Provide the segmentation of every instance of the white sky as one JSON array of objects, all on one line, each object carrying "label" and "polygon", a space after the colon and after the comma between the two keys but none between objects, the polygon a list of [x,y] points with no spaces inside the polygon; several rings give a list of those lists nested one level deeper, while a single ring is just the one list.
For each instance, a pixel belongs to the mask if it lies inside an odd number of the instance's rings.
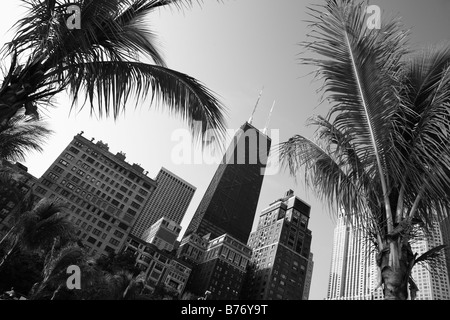
[{"label": "white sky", "polygon": [[[306,119],[314,114],[325,114],[326,106],[318,106],[317,83],[311,83],[312,78],[306,74],[311,70],[299,65],[297,60],[300,50],[298,43],[304,39],[307,31],[305,8],[312,3],[321,3],[321,0],[239,0],[225,0],[221,3],[213,0],[205,0],[202,6],[194,5],[192,9],[183,11],[164,9],[150,17],[149,22],[157,33],[168,67],[193,76],[219,95],[228,109],[228,128],[236,130],[249,118],[260,90],[264,85],[264,91],[252,124],[260,128],[264,127],[267,115],[275,99],[276,103],[269,128],[279,130],[280,141],[284,141],[294,134],[300,133],[310,137],[314,129],[305,127]],[[42,154],[30,153],[25,164],[33,175],[39,178],[77,133],[84,130],[84,136],[108,143],[111,152],[125,151],[129,163],[139,163],[154,178],[162,165],[198,188],[182,224],[184,232],[216,169],[216,165],[176,165],[170,155],[178,142],[170,139],[174,131],[185,127],[181,121],[160,110],[149,109],[147,103],[137,110],[131,105],[124,116],[120,117],[117,121],[91,118],[87,109],[69,116],[70,101],[66,95],[60,95],[58,108],[47,111],[49,128],[56,132],[47,142]],[[312,231],[312,251],[314,255],[314,267],[310,299],[324,299],[326,295],[330,265],[333,233],[333,224],[322,204],[315,199],[311,192],[306,192],[301,177],[296,181],[283,171],[277,175],[265,176],[256,217],[262,209],[281,196],[289,189],[312,206],[309,227]],[[370,3],[379,5],[385,13],[400,13],[406,26],[412,28],[412,43],[416,45],[435,44],[442,40],[448,40],[450,6],[448,0],[377,0]],[[0,14],[0,44],[12,38],[7,31],[22,14],[21,0],[7,0],[2,2]]]}]

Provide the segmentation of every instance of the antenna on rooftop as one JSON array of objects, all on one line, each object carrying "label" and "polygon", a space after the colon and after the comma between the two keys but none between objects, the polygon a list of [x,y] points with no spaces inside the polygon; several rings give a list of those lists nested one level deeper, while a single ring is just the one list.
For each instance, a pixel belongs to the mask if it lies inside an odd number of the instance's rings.
[{"label": "antenna on rooftop", "polygon": [[260,99],[264,88],[264,86],[263,86],[260,92],[254,108],[250,118],[249,117],[248,123],[251,124],[253,119],[254,114],[258,105]]},{"label": "antenna on rooftop", "polygon": [[263,134],[267,134],[266,133],[270,120],[273,110],[275,104],[275,100],[274,100],[271,108],[267,119],[266,124],[263,130]]}]

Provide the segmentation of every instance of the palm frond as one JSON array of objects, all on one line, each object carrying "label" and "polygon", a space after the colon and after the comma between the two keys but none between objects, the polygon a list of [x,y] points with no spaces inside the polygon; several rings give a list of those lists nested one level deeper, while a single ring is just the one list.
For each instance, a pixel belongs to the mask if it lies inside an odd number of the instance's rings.
[{"label": "palm frond", "polygon": [[435,259],[442,253],[440,252],[448,246],[446,245],[440,245],[438,246],[433,248],[424,253],[418,257],[414,260],[414,264],[420,263]]},{"label": "palm frond", "polygon": [[[326,5],[320,7],[319,11],[311,8],[310,14],[314,19],[310,26],[315,29],[309,35],[310,40],[302,44],[303,47],[321,56],[321,58],[303,58],[302,63],[318,66],[318,78],[324,80],[323,90],[332,105],[327,118],[332,121],[334,126],[346,135],[350,137],[358,157],[372,157],[372,166],[376,171],[385,196],[383,205],[390,220],[391,213],[390,202],[387,196],[390,183],[389,179],[401,177],[390,177],[388,170],[389,166],[397,167],[402,165],[397,163],[387,163],[390,158],[386,156],[392,144],[390,133],[392,128],[390,119],[395,113],[399,106],[396,89],[398,86],[396,78],[401,66],[400,60],[406,52],[404,45],[406,40],[406,32],[402,30],[401,26],[398,20],[383,22],[381,30],[369,30],[366,26],[366,17],[363,3],[356,4],[348,1],[334,1],[328,0]],[[392,221],[388,226],[392,227]]]},{"label": "palm frond", "polygon": [[283,167],[288,167],[292,175],[296,175],[301,167],[304,169],[304,175],[306,184],[316,191],[316,195],[330,205],[330,212],[338,216],[343,213],[350,218],[359,212],[366,212],[368,208],[365,199],[364,190],[359,184],[359,182],[348,168],[347,163],[338,159],[330,152],[311,140],[300,135],[296,135],[285,142],[280,144],[279,149]]},{"label": "palm frond", "polygon": [[136,62],[97,62],[72,66],[70,71],[71,91],[75,103],[82,90],[87,93],[92,108],[97,108],[100,115],[112,115],[116,118],[123,109],[130,95],[145,97],[150,96],[150,105],[168,106],[170,114],[178,115],[183,120],[187,122],[196,138],[204,140],[205,136],[212,130],[221,141],[225,134],[225,121],[223,115],[225,108],[214,96],[212,92],[195,79],[187,75],[164,67]]},{"label": "palm frond", "polygon": [[3,159],[12,161],[25,159],[27,152],[32,151],[42,151],[42,145],[44,141],[52,132],[52,131],[46,128],[44,122],[39,122],[29,121],[28,117],[21,115],[19,115],[12,118],[5,123],[0,123],[0,159]]}]

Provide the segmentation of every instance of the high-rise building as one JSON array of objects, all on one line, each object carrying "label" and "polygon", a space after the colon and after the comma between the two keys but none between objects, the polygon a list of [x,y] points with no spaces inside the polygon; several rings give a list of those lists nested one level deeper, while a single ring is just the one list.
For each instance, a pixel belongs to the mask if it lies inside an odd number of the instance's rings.
[{"label": "high-rise building", "polygon": [[148,200],[132,229],[132,234],[137,237],[142,237],[144,231],[145,231],[157,221],[163,217],[165,217],[180,225],[182,221],[195,192],[196,188],[170,171],[163,167],[159,172],[156,178],[157,187],[152,195]]},{"label": "high-rise building", "polygon": [[302,300],[309,295],[310,278],[312,273],[312,256],[310,256],[310,249],[312,236],[308,226],[310,211],[310,206],[294,195],[293,191],[289,190],[283,198],[277,200],[261,212],[257,228],[250,236],[248,244],[253,250],[251,265],[248,273],[245,290],[242,294],[245,299],[260,300]]},{"label": "high-rise building", "polygon": [[[383,300],[383,293],[381,288],[375,289],[378,283],[377,278],[377,268],[375,260],[376,252],[366,240],[364,230],[345,223],[344,217],[339,217],[334,233],[334,238],[331,265],[328,288],[327,299],[332,300],[367,300],[371,299],[378,300]],[[430,274],[430,269],[427,265],[416,264],[413,269],[411,275],[419,290],[416,295],[416,300],[435,300],[437,299],[446,300],[450,299],[449,292],[449,281],[445,263],[444,263]],[[417,252],[419,256],[432,248],[442,244],[442,236],[438,225],[435,225],[430,237],[419,237],[411,243],[412,252]]]},{"label": "high-rise building", "polygon": [[303,292],[303,296],[302,300],[308,300],[311,286],[313,269],[314,265],[313,258],[313,253],[310,253],[309,256],[308,264],[306,272],[305,283]]},{"label": "high-rise building", "polygon": [[[416,294],[416,300],[450,300],[450,287],[448,274],[444,257],[430,272],[430,267],[425,264],[417,263],[412,270],[412,276],[419,290]],[[422,255],[429,250],[443,244],[443,239],[440,227],[438,223],[434,223],[432,231],[427,237],[420,238],[410,244],[413,252],[417,252],[418,256]],[[444,252],[441,253],[445,256]]]},{"label": "high-rise building", "polygon": [[270,149],[271,139],[246,121],[235,135],[223,158],[196,211],[186,231],[186,235],[194,232],[202,236],[211,233],[211,238],[216,238],[226,233],[246,244],[251,231],[264,176],[264,170],[267,164],[267,160]]},{"label": "high-rise building", "polygon": [[[227,234],[224,234],[209,241],[200,261],[194,266],[191,277],[185,289],[199,296],[205,295],[206,290],[210,292],[209,300],[238,300],[245,278],[247,265],[251,257],[251,248]],[[190,239],[195,241],[196,237]]]},{"label": "high-rise building", "polygon": [[76,135],[66,148],[47,170],[39,180],[34,189],[37,196],[64,200],[69,205],[68,219],[80,228],[79,233],[90,253],[94,255],[106,254],[110,252],[118,252],[124,243],[139,213],[155,188],[157,184],[144,173],[144,169],[137,164],[131,165],[125,161],[125,154],[121,152],[114,154],[109,151],[109,146],[101,141],[95,143],[87,139],[81,133]]},{"label": "high-rise building", "polygon": [[181,230],[181,226],[173,221],[164,217],[163,217],[152,225],[150,228],[145,231],[142,237],[143,240],[148,243],[154,244],[158,249],[162,250],[173,251],[175,243],[179,235]]},{"label": "high-rise building", "polygon": [[450,225],[450,216],[445,216],[440,223],[440,231],[442,238],[442,242],[447,245],[444,249],[444,255],[446,267],[447,274],[450,278]]},{"label": "high-rise building", "polygon": [[334,233],[332,255],[327,296],[328,300],[368,300],[373,299],[378,300],[383,298],[383,294],[380,287],[375,293],[374,290],[377,286],[377,267],[375,261],[375,252],[370,247],[369,243],[364,240],[364,231],[345,223],[345,218],[341,216],[338,218]]}]

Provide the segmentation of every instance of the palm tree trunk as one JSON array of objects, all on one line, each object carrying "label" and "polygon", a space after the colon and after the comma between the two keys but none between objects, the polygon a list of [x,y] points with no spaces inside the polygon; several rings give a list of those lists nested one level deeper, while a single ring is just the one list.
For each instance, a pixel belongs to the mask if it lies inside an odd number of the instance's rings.
[{"label": "palm tree trunk", "polygon": [[[381,271],[381,281],[384,286],[383,288],[384,300],[407,300],[409,296],[408,286],[412,268],[415,257],[407,240],[408,239],[400,239],[391,240],[391,244],[387,244],[386,249],[379,253],[377,261],[377,264]],[[387,248],[394,248],[398,251],[398,265],[392,263],[389,258],[391,249],[387,250]]]}]

